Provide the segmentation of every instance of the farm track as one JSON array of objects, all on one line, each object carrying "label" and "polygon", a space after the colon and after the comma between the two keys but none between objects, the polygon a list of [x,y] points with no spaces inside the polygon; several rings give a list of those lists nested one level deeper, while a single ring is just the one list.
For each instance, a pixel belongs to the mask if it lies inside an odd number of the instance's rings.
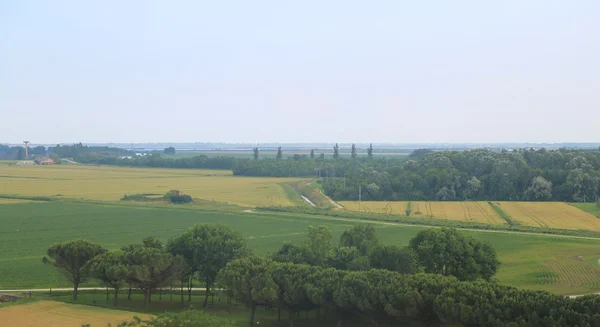
[{"label": "farm track", "polygon": [[323,193],[320,189],[318,189],[319,193],[324,197],[334,206],[339,209],[344,209],[343,206],[342,206]]}]

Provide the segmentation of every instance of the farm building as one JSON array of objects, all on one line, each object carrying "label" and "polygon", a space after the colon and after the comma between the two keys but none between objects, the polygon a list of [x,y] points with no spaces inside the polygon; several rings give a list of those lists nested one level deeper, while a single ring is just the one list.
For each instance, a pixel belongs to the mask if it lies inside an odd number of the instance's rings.
[{"label": "farm building", "polygon": [[27,160],[25,161],[20,161],[15,164],[18,166],[27,166],[33,165],[37,164],[33,161],[31,160]]},{"label": "farm building", "polygon": [[51,165],[55,164],[55,161],[51,158],[49,158],[45,157],[47,158],[43,158],[39,160],[38,159],[38,164],[41,165]]}]

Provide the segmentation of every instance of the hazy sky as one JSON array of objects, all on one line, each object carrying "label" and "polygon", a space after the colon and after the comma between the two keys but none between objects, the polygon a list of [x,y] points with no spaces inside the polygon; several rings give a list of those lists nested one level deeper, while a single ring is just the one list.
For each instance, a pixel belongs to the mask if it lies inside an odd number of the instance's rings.
[{"label": "hazy sky", "polygon": [[600,1],[529,1],[292,1],[98,1],[46,1],[0,0],[0,143],[30,140],[34,143],[76,142],[151,142],[158,141],[209,142],[213,141],[236,142],[526,142],[600,141]]}]

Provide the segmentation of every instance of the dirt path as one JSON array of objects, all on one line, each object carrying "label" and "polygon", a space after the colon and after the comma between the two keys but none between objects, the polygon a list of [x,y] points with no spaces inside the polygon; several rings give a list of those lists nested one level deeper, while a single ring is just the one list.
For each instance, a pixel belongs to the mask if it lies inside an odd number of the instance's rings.
[{"label": "dirt path", "polygon": [[318,189],[319,193],[327,199],[331,204],[339,209],[344,209],[343,206],[342,206],[323,193],[320,189]]}]

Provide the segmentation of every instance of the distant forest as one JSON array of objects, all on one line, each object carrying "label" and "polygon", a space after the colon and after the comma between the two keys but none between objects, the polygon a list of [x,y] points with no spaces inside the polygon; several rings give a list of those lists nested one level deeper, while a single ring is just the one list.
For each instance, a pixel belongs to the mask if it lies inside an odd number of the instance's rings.
[{"label": "distant forest", "polygon": [[[514,151],[492,151],[484,149],[461,151],[433,151],[425,149],[414,150],[407,158],[377,158],[372,156],[373,148],[359,155],[354,149],[350,158],[339,156],[339,149],[334,148],[334,158],[325,158],[322,154],[299,155],[283,158],[280,148],[277,158],[260,158],[260,149],[254,149],[254,159],[239,158],[198,156],[189,158],[167,158],[158,153],[141,156],[127,150],[105,147],[92,147],[77,145],[50,147],[47,152],[83,163],[146,167],[224,169],[232,170],[234,175],[247,176],[292,177],[318,177],[325,193],[335,200],[358,200],[360,185],[362,200],[369,201],[422,200],[454,201],[466,200],[557,201],[592,202],[597,200],[600,194],[600,151],[565,149],[552,150],[540,149],[521,149]],[[20,151],[0,146],[0,156],[10,150],[17,156]]]}]

